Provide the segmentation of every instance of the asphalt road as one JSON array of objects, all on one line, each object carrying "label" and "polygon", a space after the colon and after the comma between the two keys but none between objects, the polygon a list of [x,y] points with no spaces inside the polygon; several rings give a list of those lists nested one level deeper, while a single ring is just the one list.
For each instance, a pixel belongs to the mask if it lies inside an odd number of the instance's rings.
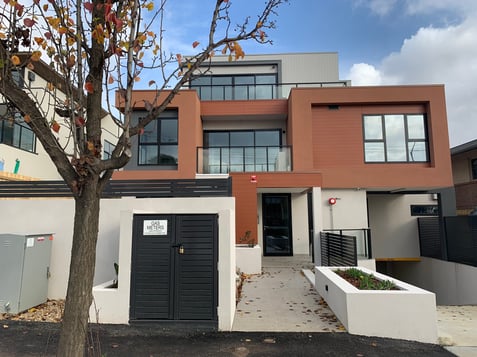
[{"label": "asphalt road", "polygon": [[[342,333],[261,332],[227,332],[201,331],[179,328],[171,330],[155,325],[136,326],[114,325],[101,325],[92,327],[90,335],[92,342],[86,355],[90,356],[113,357],[134,356],[157,357],[192,356],[196,357],[231,356],[239,357],[256,356],[338,356],[342,357],[401,356],[455,356],[438,345],[426,344],[401,340],[358,336]],[[4,320],[0,322],[0,357],[54,356],[58,339],[59,325],[52,323],[24,322]]]}]

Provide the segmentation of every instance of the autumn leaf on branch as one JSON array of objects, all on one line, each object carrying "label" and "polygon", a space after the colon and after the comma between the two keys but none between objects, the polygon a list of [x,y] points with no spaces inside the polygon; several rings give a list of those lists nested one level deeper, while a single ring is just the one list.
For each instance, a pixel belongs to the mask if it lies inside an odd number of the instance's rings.
[{"label": "autumn leaf on branch", "polygon": [[59,133],[60,129],[60,124],[58,122],[54,121],[53,120],[51,124],[51,128],[55,133]]},{"label": "autumn leaf on branch", "polygon": [[91,94],[94,93],[94,88],[93,83],[88,81],[88,82],[85,83],[84,87],[87,92]]},{"label": "autumn leaf on branch", "polygon": [[19,57],[17,55],[14,55],[11,57],[11,61],[14,66],[16,66],[20,65],[21,62]]}]

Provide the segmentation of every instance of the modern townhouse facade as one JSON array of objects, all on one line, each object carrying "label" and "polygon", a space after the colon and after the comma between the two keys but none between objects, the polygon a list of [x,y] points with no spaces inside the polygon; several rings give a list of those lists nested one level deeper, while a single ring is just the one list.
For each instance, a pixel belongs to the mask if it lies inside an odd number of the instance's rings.
[{"label": "modern townhouse facade", "polygon": [[[115,174],[114,179],[159,179],[217,177],[231,177],[236,211],[236,244],[253,243],[260,247],[261,255],[289,256],[296,254],[314,254],[319,265],[321,257],[318,236],[320,231],[346,232],[358,238],[358,254],[384,261],[419,259],[419,248],[416,216],[438,214],[440,188],[452,187],[444,88],[440,85],[421,86],[353,87],[338,77],[338,59],[336,53],[311,54],[251,55],[244,61],[230,62],[217,56],[204,70],[202,76],[192,81],[188,90],[181,91],[163,115],[149,125],[133,145],[133,158],[124,170]],[[140,104],[154,99],[154,91],[138,90],[134,92],[136,119],[144,115],[145,107]]]},{"label": "modern townhouse facade", "polygon": [[[114,173],[112,181],[169,182],[189,185],[192,191],[214,191],[213,180],[225,181],[233,187],[227,197],[213,197],[209,195],[156,197],[144,192],[141,197],[106,198],[102,200],[94,292],[95,306],[89,311],[92,319],[99,314],[101,322],[122,323],[139,320],[205,321],[222,330],[230,330],[234,319],[236,267],[246,273],[260,273],[262,256],[309,255],[316,265],[325,264],[326,253],[320,237],[329,234],[356,237],[358,258],[361,265],[387,269],[396,263],[413,270],[416,264],[425,264],[427,270],[431,263],[421,261],[417,217],[443,215],[446,209],[441,193],[453,185],[448,136],[444,87],[440,85],[353,87],[349,81],[339,79],[337,53],[304,53],[300,54],[250,55],[243,60],[230,62],[219,55],[201,69],[201,73],[177,94],[165,112],[143,129],[143,134],[133,138],[131,160],[123,169]],[[7,202],[12,212],[9,220],[2,223],[7,230],[18,226],[19,212],[37,212],[36,228],[57,232],[53,248],[52,280],[49,284],[49,298],[64,297],[67,280],[68,252],[71,247],[69,227],[73,218],[71,200],[49,200],[49,212],[42,209],[44,202]],[[148,90],[134,90],[134,121],[146,114],[147,102],[154,102],[156,92]],[[115,262],[120,266],[116,288],[111,288]],[[123,104],[118,95],[116,105],[120,111]]]}]

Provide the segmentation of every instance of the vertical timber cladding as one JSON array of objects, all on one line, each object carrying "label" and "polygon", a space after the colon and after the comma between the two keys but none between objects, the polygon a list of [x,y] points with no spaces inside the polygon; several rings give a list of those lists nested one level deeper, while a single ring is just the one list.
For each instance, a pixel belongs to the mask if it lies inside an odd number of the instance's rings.
[{"label": "vertical timber cladding", "polygon": [[217,321],[218,291],[217,263],[218,259],[218,243],[217,214],[192,214],[190,215],[135,215],[133,225],[130,320],[186,320]]}]

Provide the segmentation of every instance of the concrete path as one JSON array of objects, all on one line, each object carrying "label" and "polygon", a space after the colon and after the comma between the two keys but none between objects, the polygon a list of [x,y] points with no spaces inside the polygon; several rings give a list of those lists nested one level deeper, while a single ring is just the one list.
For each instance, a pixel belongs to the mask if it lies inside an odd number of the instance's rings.
[{"label": "concrete path", "polygon": [[460,357],[473,357],[477,356],[477,306],[437,306],[437,313],[439,343],[444,346],[451,352]]},{"label": "concrete path", "polygon": [[[312,269],[313,265],[308,255],[289,257],[262,257],[262,275],[251,275],[244,282],[241,298],[238,304],[232,331],[315,332],[344,332],[344,328],[304,275],[302,269]],[[437,311],[439,344],[458,357],[472,357],[477,356],[477,306],[438,306]]]},{"label": "concrete path", "polygon": [[314,288],[303,275],[302,268],[310,269],[312,265],[309,256],[295,256],[293,257],[264,257],[262,261],[263,266],[261,275],[253,275],[248,277],[243,284],[241,299],[238,304],[232,331],[273,331],[278,332],[282,331],[295,332],[335,332],[346,331]]}]

